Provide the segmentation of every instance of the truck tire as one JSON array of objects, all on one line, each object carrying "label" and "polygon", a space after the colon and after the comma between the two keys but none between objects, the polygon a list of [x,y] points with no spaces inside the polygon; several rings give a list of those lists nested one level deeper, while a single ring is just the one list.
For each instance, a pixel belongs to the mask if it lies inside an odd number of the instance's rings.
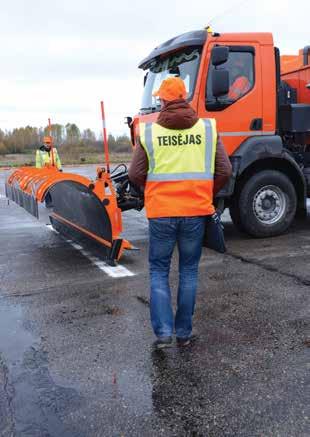
[{"label": "truck tire", "polygon": [[289,178],[281,172],[272,170],[264,170],[252,176],[243,186],[240,191],[232,201],[230,212],[232,220],[238,229],[252,236],[261,238],[275,236],[281,234],[287,230],[294,219],[297,205],[297,197],[295,189]]}]

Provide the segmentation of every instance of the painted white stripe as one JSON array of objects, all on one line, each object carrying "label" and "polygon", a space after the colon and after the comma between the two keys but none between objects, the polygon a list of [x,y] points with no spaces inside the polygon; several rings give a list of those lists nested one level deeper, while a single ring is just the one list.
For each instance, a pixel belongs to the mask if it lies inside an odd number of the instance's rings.
[{"label": "painted white stripe", "polygon": [[110,266],[103,261],[98,258],[94,256],[89,252],[83,249],[79,251],[86,257],[95,265],[101,270],[105,272],[107,274],[112,277],[118,278],[121,277],[134,276],[134,273],[130,271],[126,268],[124,266],[118,265],[114,267]]},{"label": "painted white stripe", "polygon": [[82,251],[83,247],[76,243],[69,243],[76,249]]},{"label": "painted white stripe", "polygon": [[[67,244],[68,243],[77,250],[78,250],[102,271],[103,271],[111,277],[116,278],[134,276],[134,273],[129,270],[125,267],[120,265],[114,266],[110,266],[105,262],[99,259],[98,257],[94,256],[80,245],[76,243],[69,239],[66,239]],[[54,229],[51,224],[46,225],[49,230],[59,234],[59,232]]]},{"label": "painted white stripe", "polygon": [[1,194],[0,195],[0,199],[7,199],[5,195]]},{"label": "painted white stripe", "polygon": [[59,234],[59,232],[55,230],[51,224],[47,224],[46,226],[49,230],[58,234]]}]

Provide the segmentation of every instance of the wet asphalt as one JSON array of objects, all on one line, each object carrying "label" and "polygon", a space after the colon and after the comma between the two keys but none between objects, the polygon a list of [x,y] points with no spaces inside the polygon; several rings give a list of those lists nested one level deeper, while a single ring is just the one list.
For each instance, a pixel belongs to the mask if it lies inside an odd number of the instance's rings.
[{"label": "wet asphalt", "polygon": [[[238,233],[226,214],[225,225],[228,253],[221,255],[204,250],[202,257],[194,327],[199,339],[188,348],[180,349],[175,346],[165,351],[153,351],[151,346],[154,339],[150,326],[147,257],[147,223],[143,213],[129,212],[124,214],[125,235],[141,250],[125,254],[121,262],[134,276],[118,278],[110,277],[86,256],[47,227],[48,218],[44,207],[42,219],[38,221],[12,202],[3,199],[5,171],[0,172],[0,436],[54,437],[133,436],[246,436],[310,436],[310,218],[296,223],[288,234],[276,238],[255,240]],[[177,256],[174,256],[171,274],[171,283],[175,299],[177,284]],[[85,174],[95,174],[94,168],[70,169]]]}]

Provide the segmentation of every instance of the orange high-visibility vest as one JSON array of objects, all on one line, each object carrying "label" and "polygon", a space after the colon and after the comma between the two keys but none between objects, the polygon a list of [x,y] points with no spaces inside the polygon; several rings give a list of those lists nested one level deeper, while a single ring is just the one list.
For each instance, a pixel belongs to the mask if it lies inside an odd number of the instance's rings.
[{"label": "orange high-visibility vest", "polygon": [[251,86],[249,81],[248,78],[244,76],[239,76],[234,82],[229,89],[228,98],[232,100],[236,100],[243,96],[244,95],[249,91]]},{"label": "orange high-visibility vest", "polygon": [[146,214],[148,218],[165,217],[199,216],[213,214],[215,210],[213,204],[213,186],[216,148],[217,140],[216,124],[214,119],[200,119],[191,129],[178,130],[165,128],[156,123],[140,123],[140,142],[148,157],[149,166],[145,189],[145,202]]}]

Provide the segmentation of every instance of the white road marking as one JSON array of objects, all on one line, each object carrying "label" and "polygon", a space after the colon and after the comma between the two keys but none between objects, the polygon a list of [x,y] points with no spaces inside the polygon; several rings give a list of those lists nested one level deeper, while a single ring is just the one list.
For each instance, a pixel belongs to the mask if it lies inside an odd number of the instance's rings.
[{"label": "white road marking", "polygon": [[[77,250],[78,250],[93,263],[97,267],[104,272],[110,276],[116,278],[134,276],[134,273],[129,270],[125,267],[120,265],[114,266],[110,266],[105,262],[99,259],[98,257],[94,256],[80,245],[76,243],[69,239],[64,240]],[[51,231],[59,234],[59,232],[54,229],[51,224],[46,224],[47,228]]]},{"label": "white road marking", "polygon": [[59,234],[59,232],[55,230],[51,224],[47,224],[46,227],[51,231],[57,233],[55,234]]},{"label": "white road marking", "polygon": [[1,194],[0,195],[0,199],[7,199],[5,195]]},{"label": "white road marking", "polygon": [[83,248],[79,244],[71,242],[70,244],[76,249],[82,251]]}]

